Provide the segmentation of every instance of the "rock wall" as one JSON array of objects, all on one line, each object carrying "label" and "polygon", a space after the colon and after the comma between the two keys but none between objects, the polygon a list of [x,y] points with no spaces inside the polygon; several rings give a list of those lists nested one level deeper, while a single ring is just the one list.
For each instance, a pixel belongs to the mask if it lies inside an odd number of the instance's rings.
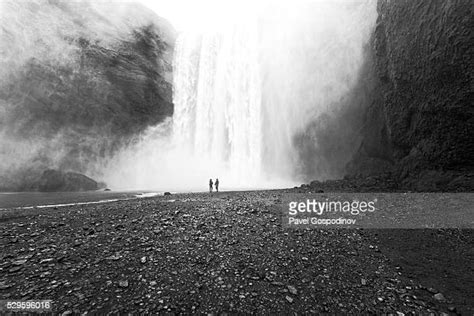
[{"label": "rock wall", "polygon": [[29,190],[48,168],[64,172],[71,171],[97,176],[101,167],[114,152],[131,142],[147,128],[162,121],[173,114],[172,93],[172,58],[176,33],[167,22],[147,9],[136,4],[80,1],[76,2],[32,0],[25,2],[7,1],[1,3],[0,32],[0,130],[0,190]]},{"label": "rock wall", "polygon": [[435,1],[379,0],[377,9],[379,14],[372,40],[373,60],[373,76],[377,83],[365,113],[360,147],[347,167],[347,174],[371,174],[389,171],[398,179],[403,187],[416,190],[474,190],[473,180],[474,160],[473,72],[473,56],[472,29],[473,23],[472,2],[468,0]]}]

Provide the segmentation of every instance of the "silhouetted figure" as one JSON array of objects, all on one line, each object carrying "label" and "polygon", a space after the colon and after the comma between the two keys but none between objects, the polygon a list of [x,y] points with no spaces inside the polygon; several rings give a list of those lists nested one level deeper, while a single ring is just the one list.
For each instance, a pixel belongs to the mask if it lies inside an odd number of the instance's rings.
[{"label": "silhouetted figure", "polygon": [[219,192],[219,182],[218,178],[216,178],[215,183],[216,192]]},{"label": "silhouetted figure", "polygon": [[213,187],[213,183],[212,179],[209,179],[209,189],[210,193],[212,193]]}]

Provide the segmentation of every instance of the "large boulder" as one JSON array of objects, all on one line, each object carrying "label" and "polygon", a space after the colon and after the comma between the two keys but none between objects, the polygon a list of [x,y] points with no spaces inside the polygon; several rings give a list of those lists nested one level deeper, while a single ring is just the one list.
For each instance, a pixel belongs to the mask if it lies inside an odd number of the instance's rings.
[{"label": "large boulder", "polygon": [[35,186],[38,191],[44,192],[75,191],[90,191],[99,189],[98,183],[94,180],[82,174],[70,172],[63,172],[56,170],[49,169],[51,170],[45,170]]}]

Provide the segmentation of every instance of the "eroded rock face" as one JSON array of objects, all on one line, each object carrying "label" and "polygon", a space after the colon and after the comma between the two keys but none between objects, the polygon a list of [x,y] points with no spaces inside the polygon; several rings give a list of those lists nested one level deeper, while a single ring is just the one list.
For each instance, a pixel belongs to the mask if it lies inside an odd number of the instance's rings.
[{"label": "eroded rock face", "polygon": [[63,172],[56,170],[46,170],[38,180],[33,186],[33,188],[39,191],[43,192],[76,191],[90,191],[99,189],[98,183],[94,180],[84,175],[78,173],[68,172]]},{"label": "eroded rock face", "polygon": [[0,4],[0,26],[4,31],[0,36],[0,50],[2,54],[0,63],[0,190],[28,190],[45,169],[54,169],[95,175],[105,160],[122,147],[129,143],[148,127],[157,124],[173,114],[172,93],[172,58],[176,33],[167,22],[144,7],[132,4],[32,0],[27,2],[6,1]]},{"label": "eroded rock face", "polygon": [[[401,1],[379,0],[378,5],[379,16],[372,43],[374,55],[374,76],[378,83],[371,102],[366,112],[361,146],[348,166],[348,174],[392,171],[408,186],[424,190],[436,190],[436,183],[444,187],[450,187],[453,180],[463,184],[465,188],[472,187],[472,173],[474,165],[474,146],[472,146],[474,125],[472,102],[473,46],[471,37],[473,17],[471,11],[472,2],[466,0],[444,1]],[[436,176],[430,176],[435,169]]]}]

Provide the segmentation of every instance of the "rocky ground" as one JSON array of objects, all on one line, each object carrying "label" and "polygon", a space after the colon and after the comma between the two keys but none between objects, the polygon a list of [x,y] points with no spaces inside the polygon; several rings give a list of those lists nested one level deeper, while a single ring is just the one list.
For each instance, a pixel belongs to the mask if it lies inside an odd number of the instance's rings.
[{"label": "rocky ground", "polygon": [[367,230],[358,229],[296,230],[282,228],[279,204],[285,191],[257,191],[212,194],[185,194],[80,206],[25,210],[7,210],[0,214],[1,239],[0,248],[0,299],[52,299],[55,314],[156,313],[281,313],[288,314],[318,313],[429,314],[456,313],[470,315],[474,312],[472,293],[474,286],[474,234],[472,230]]},{"label": "rocky ground", "polygon": [[461,172],[439,171],[429,171],[429,170],[402,176],[393,172],[384,173],[373,175],[359,175],[347,176],[343,179],[322,181],[313,181],[308,184],[304,184],[295,189],[299,192],[360,192],[462,192],[474,192],[474,172],[465,171]]}]

